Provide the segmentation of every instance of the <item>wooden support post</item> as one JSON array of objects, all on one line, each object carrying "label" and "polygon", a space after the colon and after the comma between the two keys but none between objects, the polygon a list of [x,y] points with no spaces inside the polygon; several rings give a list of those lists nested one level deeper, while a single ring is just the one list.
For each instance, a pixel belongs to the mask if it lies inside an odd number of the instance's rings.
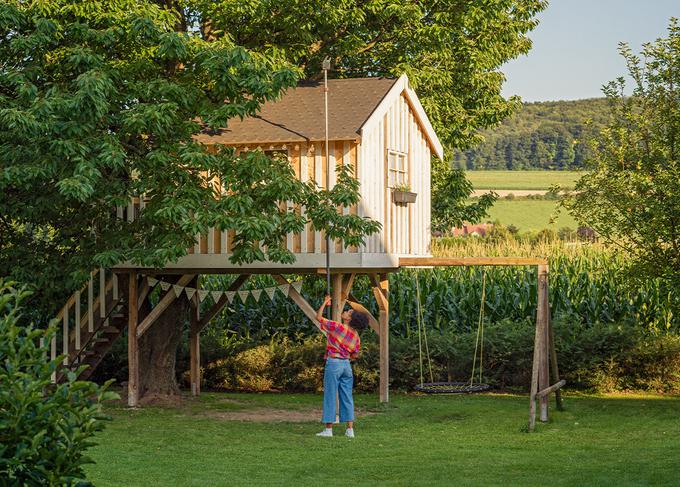
[{"label": "wooden support post", "polygon": [[135,408],[138,404],[139,384],[139,354],[137,330],[138,320],[138,313],[137,300],[138,296],[137,289],[137,272],[133,270],[129,273],[128,300],[128,366],[129,370],[128,387],[128,405]]},{"label": "wooden support post", "polygon": [[331,276],[332,280],[332,286],[331,319],[336,322],[341,322],[341,316],[344,305],[344,300],[342,299],[342,295],[343,274],[335,274]]},{"label": "wooden support post", "polygon": [[[537,313],[540,318],[537,325],[540,329],[539,365],[538,384],[538,389],[543,390],[550,386],[548,351],[549,345],[547,320],[548,314],[548,269],[547,265],[538,265],[538,311]],[[549,398],[547,395],[539,397],[539,407],[540,421],[544,422],[548,422],[548,412]]]},{"label": "wooden support post", "polygon": [[539,324],[540,310],[537,309],[537,314],[533,352],[532,371],[530,390],[530,405],[528,429],[529,432],[533,431],[535,426],[536,412],[536,395],[538,391],[538,384],[539,364],[540,360],[539,356],[540,344],[540,331]]},{"label": "wooden support post", "polygon": [[198,293],[195,293],[190,303],[190,372],[191,394],[197,397],[200,393],[200,331],[199,327],[200,321],[200,309]]},{"label": "wooden support post", "polygon": [[379,361],[380,371],[380,377],[379,394],[381,402],[389,402],[389,303],[388,296],[389,286],[387,274],[378,275],[374,274],[370,276],[373,286],[373,292],[379,307],[379,335],[380,353]]}]

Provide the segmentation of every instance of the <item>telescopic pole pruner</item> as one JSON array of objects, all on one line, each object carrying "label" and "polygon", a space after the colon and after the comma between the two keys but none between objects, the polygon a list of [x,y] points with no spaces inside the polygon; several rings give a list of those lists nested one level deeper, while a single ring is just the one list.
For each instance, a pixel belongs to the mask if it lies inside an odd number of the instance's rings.
[{"label": "telescopic pole pruner", "polygon": [[[330,188],[329,145],[329,132],[328,99],[328,83],[327,74],[330,67],[330,58],[327,57],[323,60],[322,67],[324,74],[324,103],[325,125],[325,150],[326,172],[326,190],[330,192]],[[327,294],[331,296],[330,254],[330,237],[327,230],[326,233],[326,276]],[[332,316],[332,305],[328,311],[330,319]]]}]

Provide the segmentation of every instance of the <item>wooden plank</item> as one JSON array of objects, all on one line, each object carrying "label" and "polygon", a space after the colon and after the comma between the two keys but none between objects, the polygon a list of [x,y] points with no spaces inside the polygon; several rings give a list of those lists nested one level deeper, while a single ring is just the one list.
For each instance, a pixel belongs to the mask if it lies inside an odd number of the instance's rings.
[{"label": "wooden plank", "polygon": [[[143,280],[142,278],[141,288],[138,293],[137,305],[139,310],[142,306],[145,300],[150,293],[155,287],[150,286],[147,278],[144,276]],[[159,284],[156,282],[156,286]]]},{"label": "wooden plank", "polygon": [[62,328],[63,334],[62,338],[63,342],[62,344],[64,357],[63,360],[63,365],[66,366],[68,365],[69,351],[69,308],[68,304],[64,309],[64,313],[62,319]]},{"label": "wooden plank", "polygon": [[[538,383],[539,391],[549,387],[549,360],[548,349],[549,345],[547,321],[548,285],[548,269],[546,265],[538,265],[538,313],[541,318],[538,326],[540,327],[540,356]],[[546,395],[539,398],[539,420],[543,422],[548,422],[548,411],[549,399]]]},{"label": "wooden plank", "polygon": [[[320,145],[314,143],[314,179],[317,185],[322,188],[324,187],[323,170],[323,165],[322,154],[321,150]],[[326,240],[322,238],[322,232],[318,231],[314,231],[314,253],[321,253],[324,251],[322,245],[322,240]]]},{"label": "wooden plank", "polygon": [[[308,157],[306,144],[302,144],[300,147],[300,180],[305,183],[309,180]],[[307,222],[300,236],[300,253],[308,253],[308,243],[309,225]],[[300,209],[302,216],[306,215],[306,210],[303,204]]]},{"label": "wooden plank", "polygon": [[99,273],[99,289],[100,307],[100,318],[105,318],[106,314],[106,289],[105,272],[103,268],[100,268]]},{"label": "wooden plank", "polygon": [[79,351],[81,347],[81,317],[82,319],[81,310],[81,292],[76,290],[75,307],[74,323],[75,329],[75,350]]},{"label": "wooden plank", "polygon": [[380,402],[389,402],[389,302],[387,298],[389,287],[388,278],[387,274],[382,274],[380,280],[380,292],[377,294],[382,294],[386,297],[384,306],[380,308],[379,317],[379,325],[380,329],[379,338],[379,343],[380,353],[379,351],[380,377],[379,390]]},{"label": "wooden plank", "polygon": [[389,172],[388,151],[390,146],[389,143],[389,139],[391,124],[388,124],[388,115],[385,113],[384,120],[384,148],[380,160],[383,162],[377,167],[382,167],[383,171],[383,179],[384,183],[383,190],[383,210],[382,214],[383,218],[384,238],[384,252],[389,253],[392,251],[391,230],[390,211],[389,194],[388,176]]},{"label": "wooden plank", "polygon": [[[57,351],[57,347],[56,332],[51,339],[50,350],[50,358],[51,362],[55,361],[57,356],[56,349]],[[51,375],[51,381],[56,384],[56,367],[55,369]]]},{"label": "wooden plank", "polygon": [[[141,337],[176,298],[177,298],[173,288],[171,287],[161,299],[159,302],[146,317],[136,328],[137,338]],[[185,286],[193,279],[194,275],[190,274],[191,275],[183,275],[175,285]],[[137,296],[135,292],[135,314],[137,309]]]},{"label": "wooden plank", "polygon": [[538,325],[539,317],[540,316],[537,309],[537,321],[535,329],[535,334],[532,367],[532,372],[530,388],[530,403],[529,414],[528,431],[532,432],[535,426],[536,414],[536,396],[538,389],[538,383],[539,365],[540,359],[539,355],[540,341],[540,330]]},{"label": "wooden plank", "polygon": [[560,381],[536,393],[536,397],[540,398],[544,397],[553,392],[557,391],[566,384],[566,380],[560,380]]},{"label": "wooden plank", "polygon": [[447,257],[443,258],[429,257],[401,257],[399,260],[399,267],[414,267],[425,266],[429,267],[436,266],[518,266],[541,265],[547,265],[547,259],[537,258],[509,257],[465,257],[455,258]]},{"label": "wooden plank", "polygon": [[94,296],[93,279],[93,275],[91,275],[88,281],[88,332],[91,333],[94,331]]},{"label": "wooden plank", "polygon": [[119,298],[118,293],[118,279],[116,273],[112,272],[112,297],[114,301],[118,301]]},{"label": "wooden plank", "polygon": [[341,320],[341,315],[344,305],[344,300],[342,299],[343,283],[344,274],[334,274],[331,276],[332,280],[332,291],[331,314],[331,318],[333,321],[340,322]]},{"label": "wooden plank", "polygon": [[[289,296],[298,306],[309,319],[313,322],[315,326],[321,330],[320,324],[316,318],[316,311],[304,298],[294,287],[290,286],[289,292]],[[276,274],[272,274],[272,276],[280,285],[290,284],[282,275]]]},{"label": "wooden plank", "polygon": [[137,298],[138,294],[137,287],[137,272],[132,270],[129,274],[128,297],[128,367],[129,371],[128,384],[128,405],[135,408],[138,404],[139,382],[139,359],[138,336],[138,313]]},{"label": "wooden plank", "polygon": [[195,293],[191,301],[190,314],[190,369],[191,394],[197,397],[200,393],[200,331],[198,327],[200,319],[200,307],[197,293]]},{"label": "wooden plank", "polygon": [[368,275],[370,280],[371,280],[373,292],[380,309],[387,309],[389,306],[386,293],[383,289],[381,283],[379,274],[372,273]]},{"label": "wooden plank", "polygon": [[[197,327],[198,332],[201,332],[206,325],[219,313],[228,302],[227,296],[223,294],[219,300],[213,306],[198,322]],[[228,288],[228,292],[235,292],[247,281],[250,276],[249,274],[241,274],[232,282]]]}]

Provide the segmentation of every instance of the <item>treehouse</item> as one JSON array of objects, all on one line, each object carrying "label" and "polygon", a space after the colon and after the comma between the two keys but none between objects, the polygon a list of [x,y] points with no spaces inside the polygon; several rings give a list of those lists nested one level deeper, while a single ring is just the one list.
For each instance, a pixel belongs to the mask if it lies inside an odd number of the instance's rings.
[{"label": "treehouse", "polygon": [[[174,330],[180,328],[172,306],[177,300],[188,300],[191,307],[190,358],[190,380],[193,395],[200,392],[200,366],[199,337],[202,329],[234,298],[265,295],[273,290],[239,290],[252,274],[272,274],[282,291],[318,326],[314,309],[300,293],[299,281],[290,282],[290,276],[326,273],[326,254],[330,256],[332,291],[332,318],[338,321],[345,303],[366,311],[350,292],[356,275],[368,275],[379,310],[378,319],[369,314],[369,323],[380,340],[380,399],[387,402],[389,361],[388,330],[389,303],[388,274],[406,266],[461,265],[538,265],[541,286],[536,336],[545,338],[547,327],[547,261],[543,259],[435,259],[430,256],[430,158],[443,158],[443,148],[405,74],[398,79],[376,78],[332,80],[328,81],[328,152],[325,147],[324,83],[303,83],[287,91],[279,100],[265,103],[256,116],[230,122],[227,128],[196,137],[202,144],[234,147],[237,152],[260,150],[286,157],[300,181],[314,181],[320,188],[326,187],[327,167],[331,188],[336,178],[336,164],[349,165],[360,184],[361,199],[356,206],[341,209],[347,214],[354,214],[380,222],[382,231],[367,238],[358,249],[334,241],[327,249],[325,236],[307,226],[301,233],[287,235],[286,246],[295,256],[295,263],[260,262],[243,265],[230,263],[234,233],[213,229],[197,237],[187,255],[159,270],[124,264],[95,271],[84,288],[75,292],[58,314],[63,332],[51,342],[51,355],[64,354],[64,369],[76,370],[81,364],[90,365],[80,376],[87,378],[116,340],[127,329],[129,371],[128,404],[137,406],[140,393],[140,367],[150,364],[148,356],[140,362],[140,343],[151,335],[162,341],[165,337],[157,324],[162,315],[175,321]],[[238,275],[227,290],[210,292],[197,288],[199,274],[229,273]],[[546,340],[535,355],[532,388],[548,384]],[[143,197],[118,210],[118,216],[131,223],[144,208]],[[210,294],[211,307],[200,317],[200,302]],[[149,297],[154,288],[160,288],[159,297],[152,308]],[[64,370],[55,372],[54,381],[65,378]]]},{"label": "treehouse", "polygon": [[[430,161],[432,156],[443,158],[443,149],[415,93],[405,75],[397,79],[373,78],[329,80],[328,108],[329,122],[329,151],[325,154],[324,105],[324,83],[304,83],[287,91],[279,101],[265,103],[258,115],[241,120],[230,121],[228,128],[196,137],[203,144],[235,147],[237,153],[257,149],[286,156],[300,181],[314,181],[320,188],[325,188],[327,166],[330,171],[330,186],[334,186],[336,165],[341,163],[351,167],[360,184],[361,201],[344,212],[370,218],[383,224],[381,232],[368,238],[360,248],[344,247],[339,241],[330,245],[331,265],[335,272],[389,271],[398,268],[400,256],[429,256],[430,234]],[[166,266],[176,272],[189,269],[213,273],[244,272],[267,272],[277,268],[281,272],[314,272],[325,267],[326,241],[322,232],[312,230],[309,225],[301,234],[288,234],[287,247],[296,257],[295,263],[289,265],[266,261],[244,265],[230,264],[229,257],[234,233],[213,228],[205,235],[197,235],[195,245],[184,258]],[[132,221],[139,210],[140,201],[118,211],[120,216]]]}]

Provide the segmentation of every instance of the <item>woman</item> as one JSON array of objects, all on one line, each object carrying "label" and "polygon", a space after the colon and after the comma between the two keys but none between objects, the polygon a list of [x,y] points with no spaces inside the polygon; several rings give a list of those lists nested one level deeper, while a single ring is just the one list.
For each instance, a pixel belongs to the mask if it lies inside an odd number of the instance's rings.
[{"label": "woman", "polygon": [[341,315],[341,323],[329,320],[323,317],[323,311],[331,301],[330,296],[326,296],[324,302],[317,312],[316,317],[320,324],[321,328],[327,335],[327,341],[325,357],[323,415],[322,420],[325,424],[325,429],[316,435],[322,437],[333,437],[332,425],[336,417],[336,397],[339,397],[340,408],[339,415],[340,422],[347,422],[347,428],[345,435],[350,438],[354,438],[353,424],[354,420],[354,409],[352,393],[353,377],[350,360],[358,357],[360,346],[360,333],[368,327],[368,317],[365,313],[355,310],[344,311]]}]

